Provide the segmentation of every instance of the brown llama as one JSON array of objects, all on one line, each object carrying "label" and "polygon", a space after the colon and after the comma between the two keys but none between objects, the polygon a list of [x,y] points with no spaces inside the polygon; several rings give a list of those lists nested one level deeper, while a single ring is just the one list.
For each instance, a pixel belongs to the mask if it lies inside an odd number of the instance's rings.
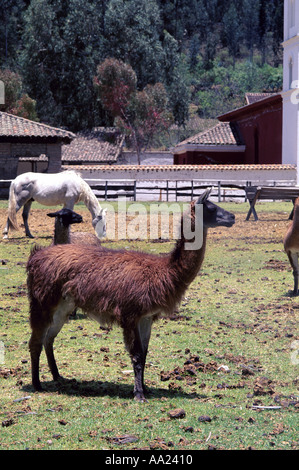
[{"label": "brown llama", "polygon": [[[53,242],[55,245],[60,244],[65,244],[74,243],[78,244],[82,243],[83,244],[100,245],[100,240],[98,237],[102,238],[106,235],[106,231],[105,218],[99,217],[96,229],[97,227],[98,236],[92,233],[86,232],[70,232],[70,224],[80,223],[83,221],[83,217],[70,209],[64,208],[60,210],[53,213],[46,214],[50,217],[55,217],[55,221]],[[102,210],[106,212],[106,209]]]},{"label": "brown llama", "polygon": [[298,285],[299,265],[298,261],[299,249],[299,198],[297,198],[294,205],[293,215],[293,219],[288,229],[284,239],[284,248],[287,255],[293,271],[294,283],[294,288],[292,293],[294,296],[298,295]]},{"label": "brown llama", "polygon": [[[144,370],[152,323],[162,315],[168,316],[175,310],[186,290],[198,273],[204,259],[208,227],[222,226],[231,227],[235,222],[235,216],[209,201],[210,189],[198,199],[197,203],[191,203],[191,214],[189,220],[193,234],[185,238],[183,229],[184,215],[181,224],[181,236],[170,253],[158,255],[122,250],[114,250],[85,245],[58,245],[32,251],[27,266],[28,277],[27,281],[30,304],[30,322],[32,330],[29,346],[31,355],[32,381],[35,390],[41,390],[39,375],[39,358],[44,345],[48,362],[54,381],[60,378],[53,351],[53,341],[75,307],[80,307],[87,315],[103,324],[118,324],[123,330],[124,341],[132,362],[135,376],[134,395],[135,399],[144,402]],[[198,227],[196,204],[202,204],[202,220],[203,242],[199,249],[184,249],[195,239],[194,228]]]}]

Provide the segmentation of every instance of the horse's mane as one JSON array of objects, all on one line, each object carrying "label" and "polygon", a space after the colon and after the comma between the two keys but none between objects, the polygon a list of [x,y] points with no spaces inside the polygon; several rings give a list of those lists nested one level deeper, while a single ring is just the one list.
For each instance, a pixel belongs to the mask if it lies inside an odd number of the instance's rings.
[{"label": "horse's mane", "polygon": [[98,213],[101,211],[101,207],[95,195],[89,185],[80,177],[81,181],[80,182],[81,189],[79,199],[79,201],[83,202],[89,209],[93,208],[94,212]]}]

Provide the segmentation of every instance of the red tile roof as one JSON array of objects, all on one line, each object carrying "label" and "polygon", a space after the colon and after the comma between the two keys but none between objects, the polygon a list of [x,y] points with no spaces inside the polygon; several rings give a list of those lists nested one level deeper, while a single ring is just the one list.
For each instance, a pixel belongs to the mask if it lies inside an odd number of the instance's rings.
[{"label": "red tile roof", "polygon": [[14,139],[18,138],[35,140],[33,139],[54,140],[60,140],[66,142],[70,142],[75,136],[74,134],[65,130],[53,127],[21,117],[10,114],[4,112],[0,112],[0,138]]},{"label": "red tile roof", "polygon": [[277,93],[246,93],[245,96],[247,104],[251,104],[269,97]]},{"label": "red tile roof", "polygon": [[230,125],[228,122],[224,122],[218,124],[210,129],[206,130],[187,139],[179,143],[176,147],[179,147],[185,145],[202,145],[207,146],[211,145],[215,146],[228,145],[242,145],[238,138],[234,134]]},{"label": "red tile roof", "polygon": [[66,163],[71,162],[100,163],[115,163],[120,155],[124,138],[123,136],[118,133],[115,128],[97,128],[92,131],[78,133],[73,141],[68,145],[62,147],[62,162]]}]

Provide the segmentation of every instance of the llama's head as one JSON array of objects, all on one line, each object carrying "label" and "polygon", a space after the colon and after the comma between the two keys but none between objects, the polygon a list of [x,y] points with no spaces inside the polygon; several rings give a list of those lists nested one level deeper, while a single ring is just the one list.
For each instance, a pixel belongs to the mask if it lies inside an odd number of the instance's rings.
[{"label": "llama's head", "polygon": [[92,221],[92,224],[95,230],[96,234],[99,239],[106,237],[106,215],[107,209],[101,209],[100,214],[95,217]]},{"label": "llama's head", "polygon": [[203,204],[203,226],[207,228],[215,227],[220,226],[230,227],[234,225],[235,221],[235,215],[221,208],[207,199],[209,198],[212,188],[205,191],[199,198],[195,204]]},{"label": "llama's head", "polygon": [[68,227],[69,225],[77,223],[81,223],[83,220],[82,216],[71,210],[66,208],[65,208],[53,213],[46,214],[50,217],[55,217],[56,221],[62,226],[64,227]]}]

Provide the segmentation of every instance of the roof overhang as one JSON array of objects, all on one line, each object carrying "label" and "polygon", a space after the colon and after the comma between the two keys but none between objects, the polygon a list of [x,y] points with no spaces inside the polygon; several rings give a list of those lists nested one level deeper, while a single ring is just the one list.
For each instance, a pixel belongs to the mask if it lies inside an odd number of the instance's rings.
[{"label": "roof overhang", "polygon": [[18,143],[41,144],[70,144],[71,140],[73,139],[66,136],[62,137],[58,136],[44,136],[46,137],[40,136],[13,136],[6,135],[4,136],[0,136],[0,143]]},{"label": "roof overhang", "polygon": [[260,100],[253,103],[231,111],[225,114],[218,116],[217,119],[222,122],[233,122],[241,118],[252,114],[257,111],[266,107],[269,107],[278,104],[282,102],[282,98],[280,93],[271,96]]},{"label": "roof overhang", "polygon": [[211,152],[216,153],[214,152],[223,153],[240,153],[245,152],[246,147],[243,145],[212,145],[192,144],[183,144],[185,145],[178,146],[173,149],[173,153],[177,155],[178,154],[180,154],[188,152],[204,152],[206,153]]}]

